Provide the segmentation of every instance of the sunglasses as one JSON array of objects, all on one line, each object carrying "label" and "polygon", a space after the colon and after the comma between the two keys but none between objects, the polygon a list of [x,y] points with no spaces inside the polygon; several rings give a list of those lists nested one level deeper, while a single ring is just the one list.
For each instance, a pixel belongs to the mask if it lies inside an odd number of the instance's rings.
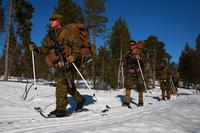
[{"label": "sunglasses", "polygon": [[136,46],[136,44],[132,43],[134,44],[130,44],[130,46]]},{"label": "sunglasses", "polygon": [[49,19],[49,21],[54,21],[58,19],[54,18],[53,19]]}]

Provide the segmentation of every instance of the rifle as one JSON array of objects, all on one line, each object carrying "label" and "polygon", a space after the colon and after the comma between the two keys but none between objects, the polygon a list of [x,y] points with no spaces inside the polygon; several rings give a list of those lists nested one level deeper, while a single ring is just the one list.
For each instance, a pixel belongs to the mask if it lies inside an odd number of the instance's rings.
[{"label": "rifle", "polygon": [[68,83],[70,88],[72,88],[72,86],[71,82],[68,77],[67,72],[66,57],[67,57],[64,51],[63,47],[63,43],[57,39],[57,31],[55,30],[50,32],[52,34],[50,34],[55,44],[55,50],[58,55],[59,59],[59,60],[58,64],[62,71],[63,77],[67,83]]},{"label": "rifle", "polygon": [[[67,71],[66,58],[67,57],[64,51],[63,47],[63,43],[56,38],[57,37],[57,33],[55,29],[54,31],[55,32],[50,34],[52,38],[55,43],[55,50],[59,57],[59,66],[61,69],[65,80],[69,82],[68,83],[70,87],[71,89],[72,87],[72,86],[67,74]],[[76,63],[72,63],[73,66],[76,70],[85,83],[88,88],[91,92],[96,101],[97,101],[97,99],[94,92],[92,90],[82,75],[75,64]]]}]

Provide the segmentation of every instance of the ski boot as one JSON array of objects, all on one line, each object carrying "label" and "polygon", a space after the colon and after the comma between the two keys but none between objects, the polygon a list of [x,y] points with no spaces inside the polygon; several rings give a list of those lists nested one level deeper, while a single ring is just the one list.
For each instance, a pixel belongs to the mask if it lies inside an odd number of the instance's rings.
[{"label": "ski boot", "polygon": [[133,108],[130,106],[130,103],[124,102],[123,101],[122,106],[125,106],[129,108]]},{"label": "ski boot", "polygon": [[66,110],[55,109],[55,110],[49,113],[48,116],[49,117],[53,118],[56,117],[64,117],[66,114]]},{"label": "ski boot", "polygon": [[143,106],[143,102],[139,102],[137,106],[139,107]]},{"label": "ski boot", "polygon": [[167,100],[170,100],[170,96],[167,96]]},{"label": "ski boot", "polygon": [[166,101],[165,97],[162,97],[162,100],[165,101]]}]

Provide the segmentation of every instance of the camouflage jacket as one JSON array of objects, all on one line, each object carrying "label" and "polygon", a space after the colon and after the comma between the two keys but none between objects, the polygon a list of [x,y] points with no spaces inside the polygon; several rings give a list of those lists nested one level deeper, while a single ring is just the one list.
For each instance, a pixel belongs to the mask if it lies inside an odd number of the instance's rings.
[{"label": "camouflage jacket", "polygon": [[170,80],[170,76],[171,74],[170,70],[168,66],[163,67],[159,68],[159,77],[160,81],[169,81]]},{"label": "camouflage jacket", "polygon": [[79,42],[75,37],[75,36],[72,32],[68,32],[65,28],[59,28],[61,29],[54,30],[49,32],[49,36],[45,39],[44,43],[40,49],[40,53],[41,53],[48,56],[46,56],[46,61],[49,66],[52,67],[53,65],[53,67],[57,66],[57,64],[59,60],[58,53],[56,51],[55,43],[60,42],[62,45],[62,47],[66,55],[66,57],[70,55],[73,55],[75,59],[79,57],[80,55],[80,46]]},{"label": "camouflage jacket", "polygon": [[142,70],[144,70],[145,66],[145,62],[146,58],[144,54],[141,50],[136,48],[137,49],[135,49],[132,51],[128,51],[127,56],[126,54],[126,58],[125,61],[126,59],[125,67],[128,72],[133,73],[139,72],[139,68],[138,63],[136,58],[136,54],[139,58],[138,59]]}]

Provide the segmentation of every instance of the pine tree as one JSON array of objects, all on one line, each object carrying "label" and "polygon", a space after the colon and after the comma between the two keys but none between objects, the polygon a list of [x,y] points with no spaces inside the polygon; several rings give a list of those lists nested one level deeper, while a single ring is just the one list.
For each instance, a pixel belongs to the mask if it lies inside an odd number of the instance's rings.
[{"label": "pine tree", "polygon": [[196,39],[196,46],[195,44],[197,54],[200,56],[200,33]]},{"label": "pine tree", "polygon": [[81,9],[77,4],[72,1],[74,0],[59,0],[58,3],[57,7],[55,7],[54,13],[58,13],[62,15],[63,19],[62,21],[63,25],[65,25],[71,23],[77,23],[75,22],[83,23],[84,19],[84,17],[82,13]]},{"label": "pine tree", "polygon": [[20,64],[19,73],[24,74],[24,76],[29,77],[32,75],[32,66],[31,57],[31,53],[28,48],[29,42],[30,44],[31,27],[32,25],[31,20],[34,9],[33,10],[32,4],[25,0],[15,0],[14,5],[14,19],[17,25],[17,29],[16,32],[20,40],[20,44],[19,42],[21,48],[20,51],[21,57],[21,61],[18,63]]},{"label": "pine tree", "polygon": [[129,44],[130,39],[131,41],[131,37],[129,32],[128,27],[125,21],[121,18],[119,18],[115,23],[113,27],[112,26],[112,31],[108,41],[109,47],[111,51],[112,61],[111,67],[113,76],[112,77],[112,83],[115,87],[115,89],[118,85],[117,81],[118,69],[120,58],[120,51],[122,48],[122,58],[123,60],[128,50]]},{"label": "pine tree", "polygon": [[192,85],[197,86],[200,82],[200,56],[199,52],[200,40],[200,36],[198,36],[196,40],[196,49],[191,49],[188,43],[186,43],[185,48],[180,57],[179,61],[178,70],[179,68],[180,77],[187,87],[190,88],[188,87]]},{"label": "pine tree", "polygon": [[105,16],[101,15],[106,11],[105,5],[104,7],[105,1],[106,0],[83,0],[84,4],[84,12],[86,19],[86,23],[88,26],[88,27],[92,34],[93,40],[93,44],[96,48],[96,38],[101,34],[106,32],[106,23],[108,20]]},{"label": "pine tree", "polygon": [[4,9],[2,6],[2,0],[0,0],[0,32],[1,34],[4,30],[5,22]]},{"label": "pine tree", "polygon": [[176,72],[178,72],[178,64],[176,62],[172,62],[171,64],[170,62],[170,67],[171,71],[175,73]]},{"label": "pine tree", "polygon": [[[0,36],[2,32],[3,33],[5,29],[5,22],[4,9],[2,5],[2,0],[0,0]],[[5,62],[3,61],[5,61],[5,57],[3,56],[1,56],[0,61],[0,75],[3,75]]]},{"label": "pine tree", "polygon": [[155,80],[157,76],[155,75],[158,75],[158,71],[155,70],[158,68],[159,68],[160,64],[164,61],[168,63],[169,65],[170,63],[171,56],[167,53],[167,51],[165,49],[165,45],[161,40],[160,42],[156,36],[149,36],[145,42],[146,45],[145,46],[146,51],[148,54],[151,64],[154,75],[153,79]]},{"label": "pine tree", "polygon": [[127,53],[129,45],[129,41],[131,40],[131,36],[126,23],[125,20],[124,20],[120,17],[115,23],[113,27],[112,28],[111,37],[110,35],[109,44],[110,48],[113,58],[119,59],[120,57],[120,50],[122,47],[123,51],[123,56]]},{"label": "pine tree", "polygon": [[9,67],[8,69],[9,65],[9,52],[10,38],[11,28],[12,14],[13,4],[13,0],[10,0],[9,5],[9,13],[8,28],[7,37],[5,51],[5,60],[4,75],[4,80],[8,81],[6,80],[8,80],[9,72]]},{"label": "pine tree", "polygon": [[180,76],[180,77],[183,82],[187,87],[188,89],[191,84],[196,82],[196,78],[195,65],[195,61],[196,57],[195,54],[196,56],[194,49],[190,48],[188,43],[186,43],[184,50],[181,55],[179,59],[179,63],[178,68]]},{"label": "pine tree", "polygon": [[108,89],[108,85],[111,86],[113,86],[112,76],[111,61],[110,62],[111,58],[111,54],[106,44],[105,46],[101,46],[98,50],[99,51],[98,54],[96,64],[96,71],[95,69],[96,74],[99,78],[100,80],[96,83],[98,84],[100,84],[96,86],[100,88],[98,89]]},{"label": "pine tree", "polygon": [[196,69],[197,78],[196,76],[197,82],[199,85],[200,83],[200,34],[199,34],[196,40],[196,46],[195,44],[196,50],[196,57],[197,55],[196,60],[196,66],[195,64],[196,68],[195,71]]},{"label": "pine tree", "polygon": [[[105,0],[83,0],[84,5],[84,9],[85,21],[87,26],[89,30],[92,35],[93,40],[92,45],[93,43],[94,48],[96,48],[96,39],[97,37],[106,33],[106,23],[108,20],[107,18],[102,15],[106,10],[104,4],[105,4]],[[95,70],[96,60],[97,60],[95,56],[93,58],[92,70],[93,76],[93,85],[95,88],[96,79]],[[96,55],[96,50],[95,53]]]},{"label": "pine tree", "polygon": [[9,61],[9,65],[8,66],[9,70],[9,74],[13,76],[18,76],[16,75],[17,69],[16,71],[17,67],[16,69],[19,60],[19,56],[20,56],[18,52],[20,51],[18,51],[19,49],[17,47],[16,35],[15,34],[13,26],[11,26],[10,37],[9,53],[9,59],[8,57]]}]

